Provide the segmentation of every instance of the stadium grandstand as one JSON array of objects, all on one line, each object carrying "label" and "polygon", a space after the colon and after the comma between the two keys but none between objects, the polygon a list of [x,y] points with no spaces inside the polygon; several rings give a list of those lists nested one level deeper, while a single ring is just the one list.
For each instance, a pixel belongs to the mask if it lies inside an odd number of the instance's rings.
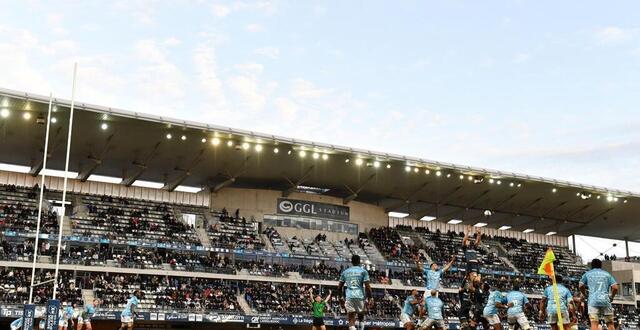
[{"label": "stadium grandstand", "polygon": [[[63,207],[64,172],[71,101],[51,99],[52,114],[48,120],[49,98],[0,88],[0,238],[0,315],[3,328],[21,315],[28,300],[34,254],[36,273],[33,303],[40,312],[52,295],[58,248],[61,254],[57,281],[60,304],[74,308],[76,318],[95,298],[102,300],[93,316],[93,329],[119,328],[121,314],[132,294],[139,291],[135,329],[263,328],[267,329],[310,328],[312,307],[309,291],[324,297],[330,294],[325,322],[329,327],[347,328],[346,312],[338,288],[342,271],[351,266],[352,255],[358,255],[370,277],[374,304],[366,311],[367,328],[402,328],[400,317],[405,298],[414,290],[426,291],[421,265],[454,263],[442,279],[441,297],[448,329],[459,329],[460,291],[468,269],[467,235],[477,242],[474,260],[485,283],[494,288],[516,281],[532,303],[528,318],[536,328],[549,329],[539,318],[539,304],[549,280],[536,272],[549,246],[556,252],[555,269],[574,296],[579,296],[578,282],[589,267],[575,252],[575,234],[635,242],[640,240],[637,217],[640,212],[640,196],[636,193],[563,181],[312,142],[132,112],[75,102],[67,190]],[[628,255],[604,261],[604,265],[621,287],[613,302],[616,322],[623,329],[638,329],[640,300],[640,258]],[[40,229],[37,233],[40,187],[44,192]],[[45,170],[43,157],[47,122],[50,126]],[[589,323],[585,312],[576,321],[582,329]]]}]

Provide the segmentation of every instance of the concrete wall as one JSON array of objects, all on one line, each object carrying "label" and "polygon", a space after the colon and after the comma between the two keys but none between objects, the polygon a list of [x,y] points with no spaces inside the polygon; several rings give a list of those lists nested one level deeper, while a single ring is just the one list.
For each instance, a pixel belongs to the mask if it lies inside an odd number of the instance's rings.
[{"label": "concrete wall", "polygon": [[[253,217],[260,222],[265,214],[276,214],[276,209],[277,199],[282,196],[280,191],[253,189],[225,188],[217,193],[212,193],[210,205],[215,210],[219,210],[225,207],[231,212],[239,208],[241,215],[247,218]],[[367,229],[388,225],[388,217],[383,208],[374,205],[353,201],[347,205],[350,209],[350,222],[359,225],[359,230],[363,231]],[[308,194],[304,193],[292,193],[288,198],[333,204],[342,205],[342,199],[328,196]]]}]

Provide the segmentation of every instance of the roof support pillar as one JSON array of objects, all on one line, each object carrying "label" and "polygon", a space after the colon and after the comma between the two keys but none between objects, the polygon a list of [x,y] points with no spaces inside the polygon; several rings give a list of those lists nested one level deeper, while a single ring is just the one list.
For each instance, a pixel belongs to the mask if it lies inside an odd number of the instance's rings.
[{"label": "roof support pillar", "polygon": [[291,195],[292,193],[296,191],[297,187],[306,181],[312,172],[313,168],[314,170],[315,165],[311,165],[304,173],[301,178],[294,182],[290,179],[287,176],[283,175],[285,179],[290,185],[291,186],[282,192],[282,197],[287,197]]},{"label": "roof support pillar", "polygon": [[374,173],[365,180],[355,191],[345,184],[345,188],[351,193],[350,195],[343,198],[343,204],[346,205],[351,201],[358,197],[359,192],[371,181],[376,177],[376,174]]}]

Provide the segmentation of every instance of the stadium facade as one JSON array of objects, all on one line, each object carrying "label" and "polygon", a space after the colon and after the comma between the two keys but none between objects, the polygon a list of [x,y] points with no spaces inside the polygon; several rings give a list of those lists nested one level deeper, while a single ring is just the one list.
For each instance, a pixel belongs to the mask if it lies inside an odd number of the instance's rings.
[{"label": "stadium facade", "polygon": [[[62,286],[66,303],[76,302],[80,306],[98,296],[109,302],[93,318],[112,328],[119,316],[123,296],[138,288],[146,295],[138,320],[144,327],[197,328],[212,322],[232,328],[248,325],[306,327],[311,321],[306,308],[291,302],[308,296],[300,287],[325,293],[337,286],[336,272],[346,265],[351,254],[361,254],[375,279],[373,287],[380,302],[379,311],[369,316],[370,327],[400,328],[398,301],[414,288],[424,291],[421,275],[415,272],[415,258],[441,263],[457,252],[462,233],[470,224],[483,231],[483,273],[489,278],[517,278],[533,283],[544,281],[530,268],[538,263],[546,246],[553,246],[562,258],[559,266],[574,283],[586,268],[568,247],[571,235],[585,235],[640,242],[640,233],[635,222],[640,207],[637,193],[525,175],[337,146],[142,114],[76,102],[69,167],[68,202],[63,228],[63,258],[59,268],[69,282]],[[43,173],[52,174],[45,178],[47,213],[60,211],[63,180],[57,171],[43,171],[43,147],[49,98],[5,89],[0,90],[0,163],[6,164],[0,176],[3,252],[0,264],[6,274],[14,277],[30,269],[34,246],[35,189]],[[628,254],[606,264],[622,286],[616,304],[625,310],[624,323],[637,327],[637,307],[640,300],[640,264],[622,261]],[[54,98],[47,169],[63,170],[64,166],[70,102]],[[58,221],[55,214],[41,232],[37,265],[41,278],[48,279],[54,266]],[[20,316],[24,285],[18,278],[0,282],[5,298],[0,303],[0,316],[6,320]],[[328,325],[344,326],[344,315],[336,303],[327,319]],[[457,282],[453,279],[442,293],[455,296]],[[532,285],[529,298],[540,299],[539,284]],[[464,266],[453,267],[453,274],[462,274]],[[39,294],[46,296],[50,290],[44,286]],[[278,299],[263,295],[270,290]]]}]

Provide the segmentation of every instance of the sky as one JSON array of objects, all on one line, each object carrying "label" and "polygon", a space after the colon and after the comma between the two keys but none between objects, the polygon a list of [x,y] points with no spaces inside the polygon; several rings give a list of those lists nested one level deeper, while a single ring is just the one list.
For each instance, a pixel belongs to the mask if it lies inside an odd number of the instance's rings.
[{"label": "sky", "polygon": [[89,103],[285,136],[474,166],[529,174],[640,192],[640,1],[560,1],[288,1],[266,0],[251,1],[0,1],[0,87],[66,98],[70,98],[73,62],[79,63],[77,99]]}]

